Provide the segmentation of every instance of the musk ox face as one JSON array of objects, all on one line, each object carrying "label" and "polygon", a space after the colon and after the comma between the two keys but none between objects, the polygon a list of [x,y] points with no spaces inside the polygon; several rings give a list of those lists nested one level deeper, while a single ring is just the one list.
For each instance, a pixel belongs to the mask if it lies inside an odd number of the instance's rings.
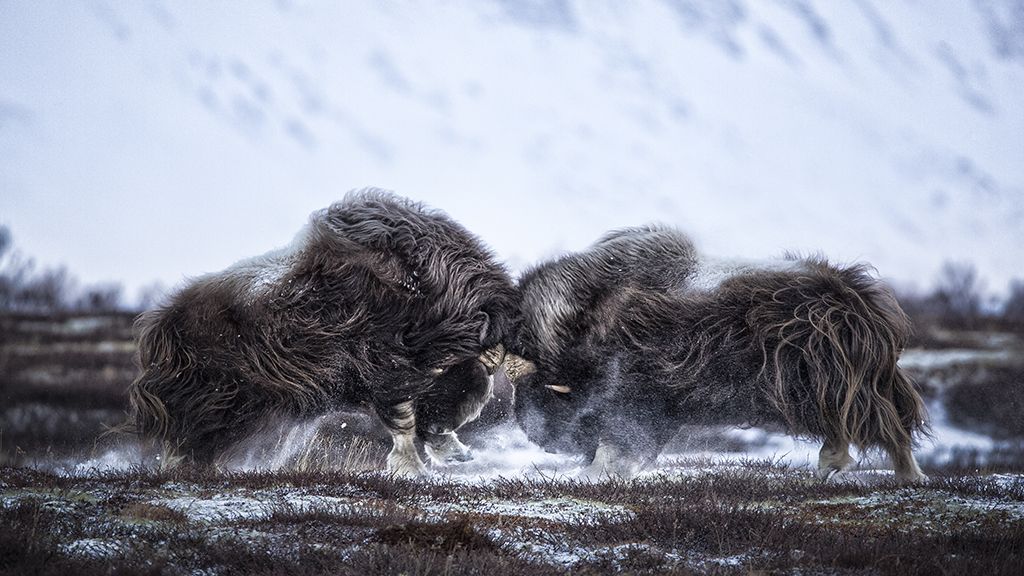
[{"label": "musk ox face", "polygon": [[396,445],[387,462],[393,471],[415,473],[424,471],[412,441],[419,430],[440,460],[465,458],[469,453],[453,433],[463,422],[474,417],[489,394],[495,354],[480,355],[506,338],[516,317],[515,291],[505,270],[470,232],[443,214],[385,192],[369,190],[349,194],[344,200],[316,213],[291,247],[237,264],[225,271],[200,278],[178,291],[164,307],[148,312],[138,320],[140,375],[130,388],[131,419],[139,433],[165,442],[182,454],[206,462],[245,435],[267,414],[310,416],[347,404],[370,404],[391,431]]},{"label": "musk ox face", "polygon": [[514,411],[517,423],[531,441],[549,452],[556,453],[582,454],[592,459],[597,446],[598,433],[596,411],[602,405],[593,393],[602,389],[598,386],[590,386],[605,380],[596,370],[606,367],[604,363],[592,358],[580,358],[557,369],[539,369],[516,379]]},{"label": "musk ox face", "polygon": [[[912,481],[924,478],[911,453],[912,434],[924,430],[922,399],[896,364],[910,328],[891,291],[861,267],[835,267],[820,259],[791,260],[768,266],[751,265],[716,267],[677,257],[689,270],[672,276],[683,281],[666,289],[633,277],[617,278],[602,269],[589,272],[592,253],[564,257],[557,266],[540,266],[522,282],[524,317],[537,317],[522,326],[518,337],[521,348],[540,357],[535,374],[517,383],[517,417],[531,439],[548,448],[592,455],[591,474],[630,474],[654,458],[682,424],[779,424],[796,434],[820,438],[823,442],[819,465],[824,478],[850,463],[849,446],[884,448],[891,455],[898,479]],[[662,242],[646,235],[622,237],[645,247],[626,253],[656,255]],[[559,274],[566,261],[575,260],[574,274]],[[547,290],[555,290],[554,305],[544,304]],[[701,277],[702,270],[716,269],[716,278]],[[623,275],[643,267],[623,266]],[[541,342],[532,348],[521,343]]]}]

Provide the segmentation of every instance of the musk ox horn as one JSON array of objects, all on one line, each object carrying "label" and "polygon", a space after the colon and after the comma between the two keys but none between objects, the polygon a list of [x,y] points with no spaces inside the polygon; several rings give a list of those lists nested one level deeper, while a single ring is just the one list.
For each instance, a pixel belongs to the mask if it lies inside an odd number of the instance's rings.
[{"label": "musk ox horn", "polygon": [[506,360],[506,351],[503,345],[500,343],[495,346],[485,351],[479,356],[479,360],[485,367],[489,375],[493,375]]},{"label": "musk ox horn", "polygon": [[537,371],[536,365],[532,362],[512,353],[505,354],[505,369],[510,382],[515,385],[518,380],[525,376],[533,373]]},{"label": "musk ox horn", "polygon": [[571,392],[571,388],[569,386],[561,385],[553,385],[549,384],[544,387],[559,393],[566,394]]}]

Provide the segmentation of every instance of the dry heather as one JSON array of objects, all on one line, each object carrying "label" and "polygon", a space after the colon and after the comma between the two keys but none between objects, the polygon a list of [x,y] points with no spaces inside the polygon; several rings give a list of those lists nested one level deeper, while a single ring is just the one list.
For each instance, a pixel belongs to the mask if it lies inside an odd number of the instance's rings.
[{"label": "dry heather", "polygon": [[870,487],[855,483],[818,484],[805,472],[762,460],[728,465],[692,460],[673,468],[673,475],[649,476],[632,482],[610,481],[589,483],[566,479],[521,478],[472,483],[439,477],[415,481],[376,473],[220,473],[207,469],[184,469],[163,473],[140,471],[63,476],[20,468],[0,468],[0,574],[139,573],[270,574],[583,574],[615,571],[658,574],[783,572],[855,574],[1024,574],[1024,476],[942,476],[940,471],[926,487],[908,488],[882,481]]}]

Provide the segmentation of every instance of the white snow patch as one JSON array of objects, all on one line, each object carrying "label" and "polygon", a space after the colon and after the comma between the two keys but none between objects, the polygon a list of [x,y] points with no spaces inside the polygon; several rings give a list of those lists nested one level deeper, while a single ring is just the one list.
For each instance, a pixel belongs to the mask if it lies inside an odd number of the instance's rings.
[{"label": "white snow patch", "polygon": [[709,292],[716,290],[722,283],[730,278],[746,273],[761,271],[785,272],[799,270],[803,265],[800,260],[742,259],[718,257],[706,257],[699,260],[697,269],[692,277],[688,281],[688,288],[698,291]]},{"label": "white snow patch", "polygon": [[1019,352],[1011,349],[993,350],[959,349],[928,350],[922,349],[912,349],[904,352],[899,361],[900,366],[904,368],[923,370],[934,370],[964,364],[1002,363],[1013,359]]},{"label": "white snow patch", "polygon": [[224,274],[245,277],[249,282],[252,297],[256,298],[265,294],[279,285],[291,268],[299,252],[305,248],[310,236],[310,224],[306,224],[295,236],[288,245],[272,250],[261,255],[244,259],[235,263],[225,270]]},{"label": "white snow patch", "polygon": [[435,471],[452,481],[477,482],[512,477],[531,477],[562,478],[571,477],[583,469],[583,464],[579,458],[562,454],[551,454],[529,441],[525,434],[517,425],[509,424],[494,428],[478,438],[471,444],[473,460],[467,462],[451,464]]},{"label": "white snow patch", "polygon": [[990,479],[1002,488],[1012,489],[1024,487],[1024,474],[1002,474],[993,474],[986,477]]},{"label": "white snow patch", "polygon": [[564,544],[555,544],[547,542],[521,541],[513,545],[512,549],[522,555],[550,564],[569,567],[583,561],[591,562],[597,560],[597,555],[592,551],[584,547],[572,546]]},{"label": "white snow patch", "polygon": [[1010,520],[1024,520],[1024,502],[1000,501],[989,498],[972,497],[945,493],[925,492],[915,489],[906,489],[893,492],[879,492],[864,496],[855,496],[827,499],[814,502],[820,504],[850,504],[870,509],[880,508],[889,509],[897,505],[905,505],[912,502],[924,505],[926,509],[921,512],[940,522],[944,515],[968,512],[973,516],[982,516],[996,514],[1001,515]]},{"label": "white snow patch", "polygon": [[136,445],[127,445],[108,450],[97,456],[78,462],[68,462],[61,472],[69,476],[82,476],[95,473],[116,472],[126,471],[135,468],[144,468],[150,460],[140,447]]},{"label": "white snow patch", "polygon": [[351,507],[355,502],[351,499],[338,497],[314,495],[298,493],[274,494],[256,494],[251,495],[229,494],[219,494],[208,497],[181,497],[153,500],[153,504],[162,505],[187,515],[192,522],[213,523],[228,520],[256,519],[266,517],[275,511],[284,508],[296,511],[324,510],[339,511]]},{"label": "white snow patch", "polygon": [[442,513],[449,512],[479,514],[491,514],[514,517],[548,520],[569,524],[581,524],[590,522],[599,515],[607,522],[619,522],[634,518],[634,513],[626,507],[593,501],[571,498],[548,498],[539,500],[525,501],[501,500],[489,500],[450,504],[423,504],[422,509],[429,513]]},{"label": "white snow patch", "polygon": [[117,555],[122,554],[124,550],[124,543],[112,539],[94,538],[86,538],[73,541],[67,544],[62,547],[65,552],[72,555],[86,556],[96,558],[105,558]]},{"label": "white snow patch", "polygon": [[724,567],[738,567],[742,566],[749,561],[749,554],[739,554],[725,557],[709,558],[705,561],[708,563]]}]

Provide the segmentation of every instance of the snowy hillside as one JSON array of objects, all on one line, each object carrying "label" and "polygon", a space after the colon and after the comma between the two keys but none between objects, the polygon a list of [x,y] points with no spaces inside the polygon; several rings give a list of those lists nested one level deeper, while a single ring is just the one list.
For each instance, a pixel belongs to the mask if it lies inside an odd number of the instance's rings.
[{"label": "snowy hillside", "polygon": [[272,2],[227,3],[95,0],[80,2],[0,2],[0,223],[9,224],[21,248],[47,263],[65,262],[86,280],[125,279],[132,287],[156,278],[170,284],[286,243],[312,211],[363,185],[383,186],[443,208],[478,233],[516,268],[554,252],[583,247],[606,229],[656,219],[690,230],[706,253],[768,258],[786,250],[821,251],[842,260],[871,260],[884,276],[924,287],[944,260],[973,260],[996,292],[1024,273],[1024,26],[1024,5],[1018,0],[953,1],[656,0],[635,3],[563,0]]}]

